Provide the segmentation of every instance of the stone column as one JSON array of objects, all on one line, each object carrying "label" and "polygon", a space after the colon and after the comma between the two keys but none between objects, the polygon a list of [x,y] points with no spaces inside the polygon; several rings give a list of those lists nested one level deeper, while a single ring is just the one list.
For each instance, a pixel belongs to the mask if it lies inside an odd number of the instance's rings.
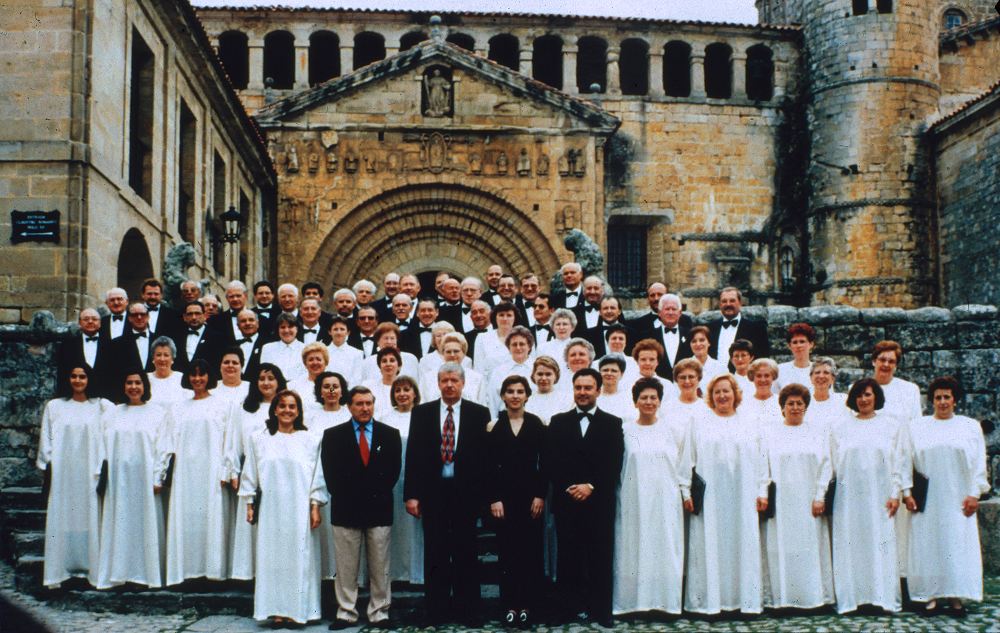
[{"label": "stone column", "polygon": [[562,90],[569,94],[579,94],[579,88],[577,85],[577,57],[578,49],[575,43],[570,46],[564,46],[562,55],[563,67],[563,83]]},{"label": "stone column", "polygon": [[690,68],[691,76],[691,97],[696,98],[706,98],[704,60],[705,52],[703,46],[693,47],[691,54],[691,64]]},{"label": "stone column", "polygon": [[386,58],[390,57],[399,53],[399,46],[388,46],[388,44],[385,48],[386,52]]},{"label": "stone column", "polygon": [[264,46],[262,40],[255,40],[248,43],[248,90],[253,91],[263,91],[264,87],[263,66],[263,58]]},{"label": "stone column", "polygon": [[308,45],[295,45],[295,76],[293,84],[296,89],[308,88],[309,84],[309,56],[310,50]]},{"label": "stone column", "polygon": [[520,73],[528,77],[532,77],[533,65],[533,38],[525,38],[521,43],[519,51],[519,69]]},{"label": "stone column", "polygon": [[774,63],[773,86],[773,98],[776,100],[783,98],[785,95],[785,81],[786,81],[783,64],[779,64],[776,59]]},{"label": "stone column", "polygon": [[[340,57],[341,75],[347,74],[353,71],[353,59],[354,49],[353,44],[344,44],[342,43],[340,47]],[[346,41],[353,42],[353,38]]]},{"label": "stone column", "polygon": [[605,90],[606,94],[621,95],[620,68],[620,47],[616,46],[609,46],[606,55],[606,80],[607,84]]},{"label": "stone column", "polygon": [[654,97],[661,97],[665,95],[665,90],[663,80],[663,53],[661,48],[657,49],[651,49],[649,56],[649,75],[648,80],[649,92],[649,96]]},{"label": "stone column", "polygon": [[746,65],[747,59],[745,55],[738,56],[734,55],[731,62],[732,74],[732,98],[747,99],[746,80]]}]

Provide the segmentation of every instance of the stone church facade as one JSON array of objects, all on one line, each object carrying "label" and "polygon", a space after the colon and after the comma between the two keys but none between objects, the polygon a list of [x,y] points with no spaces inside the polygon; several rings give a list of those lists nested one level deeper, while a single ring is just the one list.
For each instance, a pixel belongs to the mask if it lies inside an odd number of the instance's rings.
[{"label": "stone church facade", "polygon": [[[570,227],[586,231],[608,253],[607,276],[620,292],[639,292],[648,280],[664,280],[696,310],[708,306],[720,286],[736,285],[759,303],[839,303],[909,307],[970,301],[948,279],[975,247],[970,239],[956,250],[941,216],[952,173],[937,146],[974,142],[934,133],[934,122],[989,90],[1000,75],[997,14],[987,0],[757,0],[761,24],[750,26],[655,20],[471,13],[432,15],[417,12],[268,8],[202,8],[198,12],[244,102],[265,131],[278,174],[279,276],[296,282],[315,279],[334,286],[390,271],[477,274],[493,261],[516,273],[550,271],[571,256],[560,238]],[[988,242],[997,243],[995,228],[987,227]],[[995,139],[995,123],[984,134]]]}]

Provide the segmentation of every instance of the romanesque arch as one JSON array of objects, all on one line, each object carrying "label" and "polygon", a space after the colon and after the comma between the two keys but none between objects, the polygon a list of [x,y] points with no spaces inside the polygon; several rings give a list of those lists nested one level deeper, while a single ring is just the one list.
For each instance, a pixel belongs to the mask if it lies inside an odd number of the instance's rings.
[{"label": "romanesque arch", "polygon": [[154,276],[153,264],[148,246],[144,237],[138,229],[132,227],[123,237],[119,251],[117,262],[117,286],[125,289],[130,299],[139,297],[143,281]]},{"label": "romanesque arch", "polygon": [[379,281],[389,271],[417,273],[432,270],[445,270],[466,274],[480,275],[490,264],[497,263],[516,274],[534,272],[545,278],[560,265],[559,258],[546,236],[532,220],[512,205],[495,195],[465,186],[435,183],[400,187],[370,198],[348,213],[327,235],[310,268],[308,278],[318,280],[327,288],[348,286],[362,277]]}]

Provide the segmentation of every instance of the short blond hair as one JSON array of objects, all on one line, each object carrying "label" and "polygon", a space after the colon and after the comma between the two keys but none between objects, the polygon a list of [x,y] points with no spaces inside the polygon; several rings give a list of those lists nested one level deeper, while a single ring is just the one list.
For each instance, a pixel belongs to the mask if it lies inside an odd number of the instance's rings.
[{"label": "short blond hair", "polygon": [[329,353],[327,347],[322,343],[318,342],[314,342],[304,346],[301,353],[302,361],[305,362],[306,358],[312,353],[318,352],[321,353],[326,363],[329,364]]},{"label": "short blond hair", "polygon": [[733,389],[734,393],[734,411],[742,403],[742,392],[734,376],[728,373],[717,375],[717,376],[710,380],[706,390],[705,399],[707,405],[713,412],[716,409],[713,395],[714,386],[720,381],[725,380],[729,382]]}]

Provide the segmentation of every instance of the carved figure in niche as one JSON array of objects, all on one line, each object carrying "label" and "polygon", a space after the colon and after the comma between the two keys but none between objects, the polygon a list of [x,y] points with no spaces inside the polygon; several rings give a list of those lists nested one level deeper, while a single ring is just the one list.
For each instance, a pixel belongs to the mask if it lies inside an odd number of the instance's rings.
[{"label": "carved figure in niche", "polygon": [[451,140],[450,136],[446,136],[437,131],[430,134],[421,136],[421,144],[420,157],[426,169],[432,173],[440,173],[445,170],[448,162],[448,145]]},{"label": "carved figure in niche", "polygon": [[395,173],[401,171],[401,158],[399,153],[393,152],[388,155],[387,164],[387,168],[389,172]]},{"label": "carved figure in niche", "polygon": [[569,149],[567,153],[567,170],[569,175],[575,174],[577,167],[577,163],[578,157],[577,150],[573,149]]},{"label": "carved figure in niche", "polygon": [[311,152],[308,157],[308,171],[313,174],[318,173],[319,163],[319,155],[315,152]]},{"label": "carved figure in niche", "polygon": [[498,156],[496,160],[497,170],[498,174],[505,175],[508,171],[508,159],[506,153],[501,151]]},{"label": "carved figure in niche", "polygon": [[290,144],[286,156],[286,171],[289,173],[299,173],[299,161],[296,147],[294,144]]},{"label": "carved figure in niche", "polygon": [[346,154],[344,161],[344,168],[347,173],[356,173],[359,165],[359,161],[357,157],[352,154]]},{"label": "carved figure in niche", "polygon": [[566,176],[570,174],[571,170],[568,156],[572,154],[572,149],[568,153],[564,153],[558,160],[558,171],[561,176]]},{"label": "carved figure in niche", "polygon": [[450,100],[452,87],[450,80],[443,75],[441,68],[434,68],[424,76],[424,88],[426,103],[424,114],[433,117],[439,117],[446,116],[451,114]]},{"label": "carved figure in niche", "polygon": [[548,156],[543,153],[539,155],[536,167],[536,175],[543,176],[548,174],[550,163]]},{"label": "carved figure in niche", "polygon": [[573,160],[573,174],[578,177],[584,176],[586,167],[586,160],[583,155],[583,150],[576,150],[575,156],[575,160]]},{"label": "carved figure in niche", "polygon": [[272,164],[276,164],[276,152],[275,143],[273,139],[269,138],[267,141],[267,153],[271,160]]},{"label": "carved figure in niche", "polygon": [[478,175],[482,173],[482,160],[480,154],[476,153],[472,153],[469,158],[469,173]]},{"label": "carved figure in niche", "polygon": [[371,155],[367,155],[362,159],[364,160],[366,172],[371,173],[375,173],[377,165],[377,158]]},{"label": "carved figure in niche", "polygon": [[338,159],[336,152],[336,145],[331,145],[326,148],[326,172],[331,173],[336,172]]},{"label": "carved figure in niche", "polygon": [[521,148],[516,165],[516,171],[519,177],[529,176],[531,171],[531,161],[526,148]]}]

